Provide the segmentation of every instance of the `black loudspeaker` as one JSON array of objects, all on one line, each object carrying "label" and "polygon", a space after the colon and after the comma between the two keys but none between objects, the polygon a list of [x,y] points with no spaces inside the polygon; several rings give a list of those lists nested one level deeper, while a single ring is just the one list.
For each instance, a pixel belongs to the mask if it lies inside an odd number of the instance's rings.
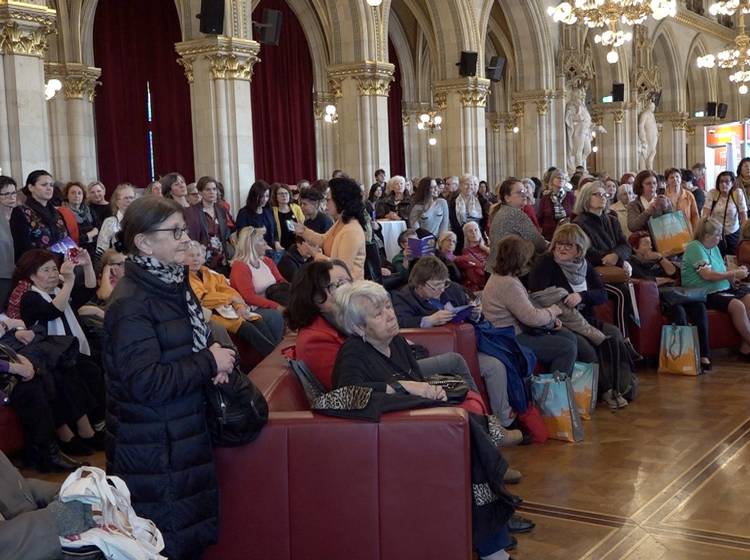
[{"label": "black loudspeaker", "polygon": [[225,6],[224,0],[201,0],[201,12],[196,16],[200,21],[199,29],[201,33],[215,35],[219,35],[223,34]]},{"label": "black loudspeaker", "polygon": [[717,107],[717,114],[718,118],[722,119],[726,118],[728,109],[728,105],[725,103],[719,103]]},{"label": "black loudspeaker", "polygon": [[613,102],[624,102],[625,88],[624,83],[613,83],[612,90]]},{"label": "black loudspeaker", "polygon": [[715,102],[707,102],[706,106],[705,113],[707,117],[715,117],[717,113],[717,103]]},{"label": "black loudspeaker", "polygon": [[259,43],[276,46],[279,44],[282,21],[282,12],[277,10],[267,9],[263,9],[263,18],[261,23],[253,22],[255,27],[260,29]]},{"label": "black loudspeaker", "polygon": [[471,77],[476,76],[476,72],[478,53],[474,52],[462,51],[460,61],[457,65],[459,68],[459,75],[465,77]]},{"label": "black loudspeaker", "polygon": [[506,58],[498,56],[492,56],[490,63],[486,70],[486,77],[492,81],[496,82],[502,80],[504,70],[506,62]]}]

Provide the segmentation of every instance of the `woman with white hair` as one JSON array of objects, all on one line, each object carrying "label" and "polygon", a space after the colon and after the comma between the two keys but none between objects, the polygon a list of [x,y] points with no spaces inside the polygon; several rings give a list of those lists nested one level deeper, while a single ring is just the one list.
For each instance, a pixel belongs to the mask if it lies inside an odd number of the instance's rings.
[{"label": "woman with white hair", "polygon": [[[412,395],[435,401],[436,405],[444,403],[447,398],[444,390],[426,382],[406,339],[399,335],[399,325],[389,295],[381,285],[368,281],[358,281],[337,289],[334,295],[338,312],[340,326],[350,335],[339,351],[333,371],[333,387],[338,388],[348,386],[360,386],[367,387],[378,393]],[[493,529],[486,529],[477,548],[481,559],[503,560],[509,558],[503,549],[509,541],[507,522],[512,514],[512,508],[504,508],[503,513],[493,519]]]},{"label": "woman with white hair", "polygon": [[449,200],[449,212],[451,228],[453,232],[457,234],[457,242],[456,251],[460,253],[464,246],[463,225],[471,220],[478,223],[481,231],[484,231],[486,220],[485,210],[482,206],[481,202],[477,196],[479,182],[477,177],[469,174],[463,174],[459,180],[459,189],[457,194]]},{"label": "woman with white hair", "polygon": [[616,201],[610,201],[609,209],[617,216],[621,229],[625,237],[628,237],[631,233],[628,227],[628,206],[635,198],[632,184],[628,183],[624,183],[619,186],[616,191]]},{"label": "woman with white hair", "polygon": [[386,189],[386,194],[375,203],[376,219],[404,220],[408,222],[412,206],[411,196],[406,189],[406,179],[398,174],[389,179]]}]

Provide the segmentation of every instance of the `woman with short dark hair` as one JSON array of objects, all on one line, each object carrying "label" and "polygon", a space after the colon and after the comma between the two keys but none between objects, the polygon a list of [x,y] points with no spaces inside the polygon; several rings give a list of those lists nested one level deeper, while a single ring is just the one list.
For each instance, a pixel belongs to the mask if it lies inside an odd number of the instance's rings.
[{"label": "woman with short dark hair", "polygon": [[488,281],[482,294],[482,307],[486,318],[496,327],[504,327],[513,326],[519,343],[530,348],[549,371],[559,371],[571,374],[577,354],[577,345],[576,336],[571,332],[562,328],[558,317],[563,311],[557,304],[544,308],[537,308],[532,302],[526,289],[518,278],[528,273],[528,265],[534,253],[534,247],[530,242],[516,235],[507,235],[497,243],[496,259],[493,263],[493,272]]},{"label": "woman with short dark hair", "polygon": [[628,204],[628,229],[632,232],[643,230],[648,231],[648,222],[651,217],[658,217],[673,210],[672,205],[665,193],[657,193],[658,187],[658,178],[653,170],[642,170],[636,175],[633,187],[633,191],[637,198]]},{"label": "woman with short dark hair", "polygon": [[206,266],[211,269],[225,274],[229,271],[228,264],[234,254],[234,248],[229,242],[231,229],[226,211],[218,202],[218,185],[215,178],[208,176],[203,176],[198,180],[196,187],[201,196],[201,202],[185,210],[185,217],[191,239],[199,243],[205,248]]},{"label": "woman with short dark hair", "polygon": [[200,558],[205,548],[216,541],[218,521],[218,493],[210,438],[206,424],[204,388],[208,383],[226,383],[236,360],[234,351],[214,343],[200,306],[189,285],[184,262],[189,241],[182,205],[167,198],[143,197],[133,203],[125,214],[120,235],[127,258],[124,277],[117,284],[105,317],[104,360],[108,383],[108,419],[107,472],[122,478],[128,486],[136,513],[152,520],[162,531],[166,545],[163,554],[173,558]]},{"label": "woman with short dark hair", "polygon": [[95,241],[99,232],[95,216],[92,212],[87,202],[84,187],[80,182],[69,182],[66,186],[64,192],[64,199],[63,206],[67,207],[74,215],[78,225],[80,242],[81,246],[86,248],[92,256],[95,252]]},{"label": "woman with short dark hair", "polygon": [[744,189],[740,187],[731,171],[722,171],[716,178],[716,188],[708,193],[707,202],[703,207],[703,218],[714,217],[722,226],[722,242],[718,245],[723,256],[735,254],[740,235],[740,230],[747,220],[748,207]]},{"label": "woman with short dark hair", "polygon": [[362,192],[359,185],[353,180],[346,178],[337,178],[329,180],[329,192],[326,197],[328,214],[335,219],[334,225],[324,234],[319,234],[298,223],[294,224],[295,232],[300,235],[306,240],[322,249],[322,255],[316,255],[316,259],[326,258],[342,260],[350,270],[354,279],[364,279],[364,266],[366,254],[365,246],[366,242],[365,235],[366,222]]},{"label": "woman with short dark hair", "polygon": [[188,191],[186,182],[183,176],[176,172],[172,172],[160,178],[159,182],[161,183],[163,196],[177,201],[183,207],[188,208],[190,204],[187,198]]}]

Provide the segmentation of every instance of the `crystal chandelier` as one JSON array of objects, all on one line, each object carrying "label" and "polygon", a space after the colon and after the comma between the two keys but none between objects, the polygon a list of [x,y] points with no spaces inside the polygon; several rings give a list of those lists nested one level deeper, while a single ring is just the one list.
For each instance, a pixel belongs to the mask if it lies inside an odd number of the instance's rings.
[{"label": "crystal chandelier", "polygon": [[712,14],[731,15],[739,12],[738,34],[733,45],[717,54],[707,54],[696,59],[697,67],[709,69],[716,66],[730,71],[729,81],[739,84],[738,90],[740,94],[744,95],[748,93],[750,80],[750,38],[745,32],[744,15],[750,12],[750,0],[728,0],[713,4],[709,9]]},{"label": "crystal chandelier", "polygon": [[428,141],[429,145],[434,146],[437,144],[437,140],[433,134],[441,129],[442,117],[434,111],[430,111],[429,113],[424,113],[419,116],[419,120],[417,124],[417,128],[428,132],[429,136]]},{"label": "crystal chandelier", "polygon": [[613,64],[619,61],[619,55],[616,49],[632,39],[632,32],[618,29],[620,24],[630,26],[642,23],[650,16],[657,20],[676,15],[677,7],[677,0],[573,0],[572,3],[567,1],[562,2],[555,7],[550,6],[547,11],[554,21],[572,25],[580,20],[587,26],[591,28],[607,28],[604,32],[595,35],[594,42],[610,48],[607,54],[607,61]]}]

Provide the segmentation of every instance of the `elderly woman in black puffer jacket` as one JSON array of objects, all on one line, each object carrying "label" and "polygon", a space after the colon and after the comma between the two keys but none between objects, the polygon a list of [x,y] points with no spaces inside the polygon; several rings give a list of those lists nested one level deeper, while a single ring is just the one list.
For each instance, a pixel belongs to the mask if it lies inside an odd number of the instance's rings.
[{"label": "elderly woman in black puffer jacket", "polygon": [[204,384],[226,382],[235,360],[235,352],[213,343],[199,303],[189,286],[184,260],[189,241],[182,206],[167,198],[145,197],[134,202],[125,213],[119,235],[128,258],[124,275],[112,293],[110,306],[105,315],[104,358],[108,391],[107,416],[107,471],[124,479],[130,489],[134,508],[139,515],[153,520],[163,533],[166,547],[163,554],[170,558],[200,558],[205,548],[216,541],[218,521],[218,493],[210,439],[205,420]]}]

